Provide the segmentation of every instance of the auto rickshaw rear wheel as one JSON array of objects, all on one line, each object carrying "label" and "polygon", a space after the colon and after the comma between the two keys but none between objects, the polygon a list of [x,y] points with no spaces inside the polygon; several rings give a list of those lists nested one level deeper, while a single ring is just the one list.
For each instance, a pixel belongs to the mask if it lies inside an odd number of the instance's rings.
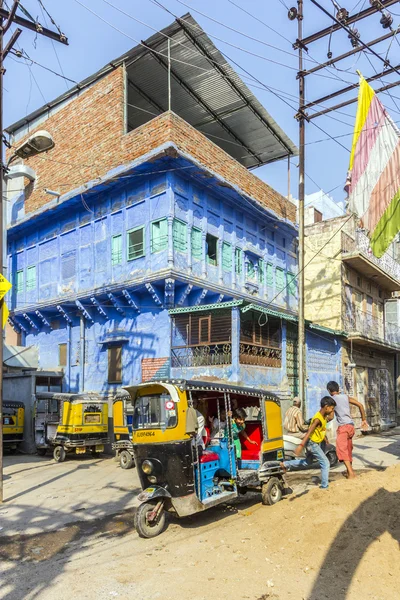
[{"label": "auto rickshaw rear wheel", "polygon": [[37,448],[37,454],[40,456],[45,456],[47,451],[47,449],[45,448]]},{"label": "auto rickshaw rear wheel", "polygon": [[133,467],[134,465],[134,460],[131,454],[126,450],[122,450],[120,453],[119,457],[120,461],[120,465],[122,469],[129,469]]},{"label": "auto rickshaw rear wheel", "polygon": [[265,505],[272,505],[280,501],[282,497],[282,485],[280,480],[276,477],[271,477],[262,487],[262,503]]},{"label": "auto rickshaw rear wheel", "polygon": [[65,449],[61,446],[56,446],[54,449],[53,453],[53,457],[56,462],[62,462],[64,461],[66,457],[66,453]]},{"label": "auto rickshaw rear wheel", "polygon": [[332,450],[326,454],[327,457],[329,461],[330,465],[331,468],[336,466],[338,463],[338,458],[335,450]]},{"label": "auto rickshaw rear wheel", "polygon": [[166,521],[166,516],[163,508],[154,521],[149,522],[148,518],[151,512],[154,511],[157,502],[147,502],[140,505],[137,509],[134,520],[135,528],[141,538],[150,538],[155,537],[163,531]]}]

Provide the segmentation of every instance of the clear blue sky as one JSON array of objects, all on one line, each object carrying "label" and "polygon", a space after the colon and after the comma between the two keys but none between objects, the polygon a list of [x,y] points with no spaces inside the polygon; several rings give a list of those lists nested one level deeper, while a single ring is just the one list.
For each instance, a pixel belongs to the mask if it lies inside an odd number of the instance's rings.
[{"label": "clear blue sky", "polygon": [[[233,0],[239,5],[274,29],[276,33],[235,7],[227,0],[183,0],[191,8],[190,12],[210,36],[216,36],[225,42],[212,38],[217,47],[262,82],[275,89],[291,106],[258,84],[246,82],[265,107],[297,145],[298,127],[294,118],[298,85],[296,79],[297,59],[289,41],[297,38],[297,21],[288,21],[286,6],[297,5],[294,0]],[[74,0],[43,0],[44,5],[69,39],[69,46],[54,43],[58,56],[58,63],[51,41],[26,30],[19,39],[19,45],[34,60],[58,72],[62,71],[69,78],[80,81],[137,44],[134,40],[144,40],[158,30],[170,24],[174,18],[149,0],[96,0],[79,0],[109,23],[105,23],[89,12]],[[314,121],[324,132],[311,124],[307,126],[306,172],[314,181],[306,177],[306,193],[311,193],[320,188],[327,192],[339,185],[332,195],[337,201],[345,197],[342,189],[346,176],[351,138],[355,112],[355,104],[327,116]],[[35,65],[27,66],[26,61],[8,56],[6,63],[4,106],[4,124],[11,124],[65,91],[71,84]],[[374,74],[374,68],[382,72],[382,65],[377,58],[370,56],[371,66],[364,53],[360,53],[339,64],[341,71],[333,69],[320,71],[325,77],[309,76],[306,82],[306,97],[316,99],[358,80],[354,70],[359,69],[367,76]],[[287,163],[282,161],[259,169],[254,172],[286,196],[287,190]],[[307,35],[330,24],[329,19],[312,6],[310,0],[305,0],[304,34]],[[356,24],[363,40],[367,42],[384,34],[377,15]],[[381,100],[389,110],[394,120],[399,121],[400,89],[396,88],[388,95],[381,95]],[[332,36],[331,50],[335,56],[352,49],[347,34],[341,31]],[[393,66],[399,63],[400,51],[399,43],[396,39],[389,48],[389,41],[373,47],[385,57],[389,49],[389,58]],[[317,62],[325,62],[328,48],[328,38],[310,45],[309,52]],[[38,0],[23,0],[23,4],[33,17],[46,24]],[[159,0],[163,5],[179,17],[190,9],[176,0]],[[346,0],[342,3],[352,13],[370,5],[368,0]],[[291,192],[297,198],[297,160],[293,159]],[[286,51],[282,52],[229,30],[225,25]],[[119,8],[147,25],[141,24],[120,13],[109,4]],[[329,10],[333,13],[332,0],[318,0]],[[396,75],[383,78],[384,85],[395,79]],[[345,148],[328,138],[327,134],[336,137]],[[195,11],[198,10],[221,23],[214,22]],[[242,49],[260,55],[267,60],[245,53]],[[337,102],[355,96],[352,94],[340,97]],[[395,15],[394,26],[399,24],[400,16]],[[311,59],[306,64],[310,67],[314,64]],[[225,41],[238,47],[233,49]],[[240,69],[233,65],[242,76]]]}]

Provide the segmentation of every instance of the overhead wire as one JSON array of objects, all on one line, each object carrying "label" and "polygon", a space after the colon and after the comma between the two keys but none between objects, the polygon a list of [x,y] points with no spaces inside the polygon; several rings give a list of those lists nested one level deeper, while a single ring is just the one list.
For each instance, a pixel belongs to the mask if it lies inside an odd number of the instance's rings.
[{"label": "overhead wire", "polygon": [[[57,24],[47,10],[42,1],[43,0],[37,0],[41,9],[42,14],[46,25],[47,26],[46,14],[47,14],[52,24],[57,28],[61,36],[62,33],[60,28]],[[57,62],[64,79],[67,90],[68,88],[66,78],[59,57],[55,44],[53,39],[50,39],[54,53],[56,57]]]}]

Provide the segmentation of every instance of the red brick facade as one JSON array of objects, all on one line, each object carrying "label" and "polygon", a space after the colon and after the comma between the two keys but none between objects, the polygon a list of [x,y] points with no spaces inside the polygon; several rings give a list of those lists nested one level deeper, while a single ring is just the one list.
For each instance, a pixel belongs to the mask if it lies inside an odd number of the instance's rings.
[{"label": "red brick facade", "polygon": [[154,378],[159,371],[165,367],[169,359],[166,357],[161,358],[148,358],[142,359],[141,363],[142,367],[142,382],[148,381]]},{"label": "red brick facade", "polygon": [[123,70],[121,66],[68,103],[35,129],[45,129],[51,133],[56,143],[55,148],[47,154],[29,159],[25,162],[34,169],[38,175],[34,189],[26,199],[26,213],[32,212],[48,202],[49,198],[44,191],[44,187],[59,191],[63,194],[97,177],[103,176],[111,169],[134,160],[163,144],[171,142],[184,152],[191,155],[206,167],[224,178],[226,182],[240,189],[243,193],[256,199],[282,217],[295,221],[295,206],[231,157],[185,121],[173,113],[166,112],[127,134],[124,134],[124,91]]}]

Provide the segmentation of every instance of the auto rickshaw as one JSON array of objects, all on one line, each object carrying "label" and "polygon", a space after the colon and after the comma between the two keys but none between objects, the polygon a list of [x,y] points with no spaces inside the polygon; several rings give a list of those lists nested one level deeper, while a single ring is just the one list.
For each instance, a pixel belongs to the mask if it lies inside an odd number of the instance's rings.
[{"label": "auto rickshaw", "polygon": [[[290,491],[286,486],[284,474],[279,462],[283,457],[283,441],[280,403],[276,396],[266,391],[204,381],[174,380],[161,380],[124,388],[129,392],[134,407],[133,424],[133,449],[142,491],[138,497],[140,504],[135,515],[135,525],[140,537],[150,538],[160,534],[165,525],[166,511],[172,512],[182,518],[235,499],[241,493],[251,489],[261,491],[263,504],[274,504]],[[211,440],[211,444],[204,450],[198,444],[198,414],[194,407],[200,402],[206,422],[209,416],[215,416],[220,424],[222,410],[226,415],[226,425],[222,437]],[[238,408],[246,409],[245,429],[249,439],[241,439],[241,459],[238,460],[234,449],[232,411]]]},{"label": "auto rickshaw", "polygon": [[17,401],[13,401],[3,400],[3,447],[11,453],[16,452],[19,444],[23,441],[25,406],[23,402]]},{"label": "auto rickshaw", "polygon": [[112,449],[116,451],[116,456],[119,461],[121,468],[126,469],[131,469],[134,465],[134,459],[132,437],[133,408],[130,396],[126,390],[120,390],[117,394],[113,402],[113,421],[115,441],[112,445]]},{"label": "auto rickshaw", "polygon": [[34,418],[35,441],[38,455],[44,456],[49,448],[53,449],[53,456],[56,462],[64,461],[67,453],[85,454],[90,451],[94,457],[104,451],[104,446],[108,441],[108,403],[97,394],[90,392],[77,394],[44,392],[36,395]]}]

